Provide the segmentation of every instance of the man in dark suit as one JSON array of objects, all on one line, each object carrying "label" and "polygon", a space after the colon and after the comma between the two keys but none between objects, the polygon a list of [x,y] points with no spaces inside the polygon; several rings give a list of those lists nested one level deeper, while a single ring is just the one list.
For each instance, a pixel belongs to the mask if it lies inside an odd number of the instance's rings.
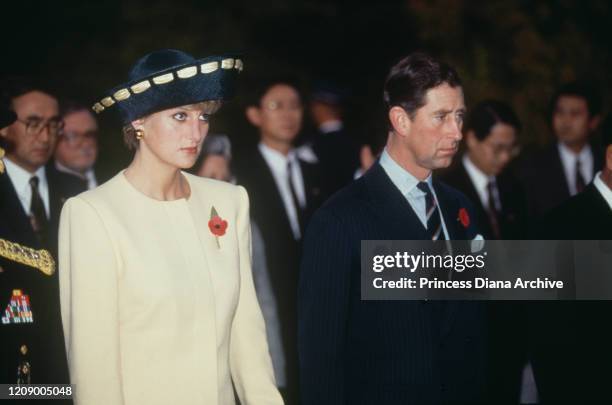
[{"label": "man in dark suit", "polygon": [[488,100],[480,103],[470,112],[464,129],[467,151],[449,171],[442,176],[443,181],[463,192],[474,203],[480,228],[485,239],[519,239],[523,237],[522,227],[526,214],[526,198],[519,183],[506,167],[517,154],[517,135],[521,128],[520,122],[511,107],[500,101]]},{"label": "man in dark suit", "polygon": [[316,167],[298,159],[293,144],[302,126],[303,109],[300,95],[295,84],[290,80],[274,78],[260,81],[255,89],[246,111],[247,118],[259,131],[260,141],[255,148],[245,152],[243,158],[237,154],[235,169],[236,181],[247,189],[250,199],[252,220],[260,230],[264,245],[270,282],[277,306],[277,319],[264,314],[267,323],[279,322],[282,336],[282,348],[271,348],[271,350],[282,350],[282,356],[274,352],[273,359],[284,358],[283,372],[277,373],[277,382],[289,404],[297,403],[297,387],[296,298],[302,235],[311,213],[320,203],[321,194],[317,183]]},{"label": "man in dark suit", "polygon": [[478,403],[484,400],[484,358],[485,348],[484,307],[480,302],[408,301],[361,301],[360,244],[362,240],[405,240],[472,239],[477,236],[474,213],[468,200],[461,192],[431,178],[432,171],[450,165],[462,136],[461,131],[465,109],[460,79],[453,68],[426,55],[417,53],[406,57],[393,67],[386,81],[384,91],[389,121],[388,141],[379,161],[362,177],[332,197],[314,216],[306,234],[299,290],[299,343],[302,404],[378,404]]},{"label": "man in dark suit", "polygon": [[[470,111],[464,130],[466,141],[466,154],[442,177],[445,182],[463,192],[474,203],[478,222],[485,239],[523,239],[525,235],[523,228],[527,213],[526,198],[519,183],[506,167],[517,154],[517,135],[521,128],[518,118],[510,106],[498,100],[487,100],[479,103]],[[521,384],[523,373],[528,357],[527,341],[525,337],[525,315],[523,305],[513,302],[488,302],[489,323],[489,351],[488,394],[491,401],[497,403],[518,403],[521,395]],[[524,386],[525,392],[535,392],[535,383],[530,387]],[[530,365],[526,370],[531,371]]]},{"label": "man in dark suit", "polygon": [[[41,249],[51,252],[51,260],[57,256],[57,235],[61,206],[66,199],[84,190],[82,183],[70,176],[59,173],[47,173],[45,166],[51,156],[56,139],[62,129],[57,100],[47,92],[26,82],[14,80],[5,88],[11,109],[16,113],[16,121],[0,130],[0,141],[6,150],[0,175],[0,237],[8,244],[16,243],[29,249],[13,248],[14,258],[22,264],[28,257],[34,261],[34,265],[18,265],[15,260],[2,259],[0,277],[0,300],[2,319],[0,326],[0,346],[2,350],[1,383],[14,383],[21,381],[36,383],[69,383],[60,315],[57,272],[52,272],[42,264]],[[31,256],[29,247],[39,252]]]},{"label": "man in dark suit", "polygon": [[525,158],[517,168],[527,196],[530,217],[537,219],[572,196],[582,191],[601,167],[602,163],[600,149],[591,141],[591,135],[596,129],[600,121],[601,107],[601,97],[592,86],[579,82],[572,82],[561,87],[554,96],[551,103],[551,125],[556,141],[551,145]]},{"label": "man in dark suit", "polygon": [[602,128],[603,138],[603,169],[594,175],[593,181],[585,187],[584,191],[571,198],[552,211],[545,219],[545,226],[550,230],[550,235],[556,235],[556,239],[591,240],[612,240],[612,119],[608,118]]},{"label": "man in dark suit", "polygon": [[[550,404],[564,401],[576,403],[611,403],[612,397],[609,387],[609,376],[612,372],[612,330],[606,320],[612,311],[608,301],[581,301],[577,302],[559,302],[555,308],[545,306],[537,312],[532,312],[533,324],[537,326],[534,366],[536,378],[541,377],[543,396],[548,395]],[[609,251],[612,238],[612,121],[608,120],[603,127],[604,165],[601,171],[595,174],[593,181],[581,192],[560,205],[545,216],[540,225],[540,237],[548,239],[571,240],[588,240]],[[574,262],[574,249],[569,245],[562,253],[561,265],[575,272],[573,267],[565,266]],[[581,274],[570,275],[573,279],[593,277],[597,269],[580,268]],[[592,270],[593,274],[584,273]]]},{"label": "man in dark suit", "polygon": [[360,150],[359,143],[347,133],[343,120],[344,108],[344,98],[341,90],[330,84],[320,84],[313,92],[310,105],[310,111],[318,131],[312,142],[312,148],[319,162],[322,174],[321,179],[321,186],[325,194],[329,196],[348,184],[354,179],[356,172],[360,167]]},{"label": "man in dark suit", "polygon": [[93,189],[100,183],[96,172],[94,168],[98,155],[98,126],[97,121],[91,109],[86,106],[73,102],[64,104],[61,112],[64,125],[63,133],[58,139],[54,154],[54,158],[51,164],[54,168],[61,172],[67,173],[82,179],[87,185],[87,189]]}]

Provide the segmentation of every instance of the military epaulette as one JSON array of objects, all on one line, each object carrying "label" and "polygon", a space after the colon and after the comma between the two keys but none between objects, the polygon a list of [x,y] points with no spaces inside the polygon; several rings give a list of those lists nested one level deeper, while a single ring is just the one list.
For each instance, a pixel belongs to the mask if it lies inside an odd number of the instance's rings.
[{"label": "military epaulette", "polygon": [[0,256],[18,263],[33,267],[39,270],[43,273],[49,276],[53,275],[55,272],[55,261],[49,252],[49,251],[42,249],[39,250],[28,247],[0,238]]}]

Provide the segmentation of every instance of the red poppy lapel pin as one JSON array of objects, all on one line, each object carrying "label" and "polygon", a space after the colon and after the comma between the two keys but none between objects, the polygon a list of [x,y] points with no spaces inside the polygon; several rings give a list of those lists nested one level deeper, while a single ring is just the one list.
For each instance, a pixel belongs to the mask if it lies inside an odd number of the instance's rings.
[{"label": "red poppy lapel pin", "polygon": [[461,208],[459,211],[458,216],[458,221],[460,221],[462,225],[466,228],[470,225],[470,218],[468,212],[465,208]]},{"label": "red poppy lapel pin", "polygon": [[211,209],[210,219],[208,223],[209,228],[211,232],[215,237],[218,248],[220,247],[219,237],[225,235],[228,225],[227,221],[221,218],[218,214],[214,206]]}]

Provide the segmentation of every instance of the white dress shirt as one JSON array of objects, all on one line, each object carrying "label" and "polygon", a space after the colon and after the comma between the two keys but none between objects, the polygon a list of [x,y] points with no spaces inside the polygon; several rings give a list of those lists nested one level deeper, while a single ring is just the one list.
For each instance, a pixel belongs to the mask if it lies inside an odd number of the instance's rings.
[{"label": "white dress shirt", "polygon": [[593,178],[594,168],[594,162],[591,148],[587,144],[577,155],[562,143],[558,143],[558,147],[563,168],[571,196],[575,195],[577,193],[576,186],[576,181],[575,168],[577,159],[580,160],[581,166],[581,172],[586,185],[590,183]]},{"label": "white dress shirt", "polygon": [[484,173],[472,162],[466,154],[462,157],[462,162],[470,179],[476,190],[483,207],[489,208],[489,192],[487,187],[489,182],[493,183],[493,199],[497,212],[501,211],[501,202],[495,176],[489,176]]},{"label": "white dress shirt", "polygon": [[297,210],[294,205],[288,180],[287,166],[290,161],[292,170],[291,177],[298,202],[301,208],[306,207],[305,189],[303,177],[298,159],[294,150],[290,150],[287,156],[269,147],[263,143],[259,143],[258,147],[263,157],[271,171],[285,208],[292,230],[295,240],[301,239],[301,232],[299,224]]},{"label": "white dress shirt", "polygon": [[60,163],[56,161],[55,164],[56,168],[60,171],[84,179],[87,183],[88,190],[94,189],[98,185],[93,168],[88,169],[84,174],[77,171],[71,169]]},{"label": "white dress shirt", "polygon": [[[380,164],[390,178],[393,183],[405,197],[421,222],[426,230],[427,229],[426,194],[417,187],[419,180],[393,160],[385,148],[380,158]],[[426,180],[431,190],[437,205],[444,234],[446,240],[450,240],[442,212],[444,208],[440,204],[432,184],[432,178],[431,173]]]},{"label": "white dress shirt", "polygon": [[330,120],[323,123],[319,126],[319,131],[323,134],[327,134],[332,132],[336,132],[342,130],[344,126],[342,121],[338,120]]},{"label": "white dress shirt", "polygon": [[594,185],[606,201],[612,210],[612,191],[608,186],[601,178],[602,173],[598,172],[595,176],[593,181]]},{"label": "white dress shirt", "polygon": [[33,174],[24,169],[7,158],[2,161],[5,163],[7,173],[11,181],[26,215],[30,215],[30,211],[32,196],[32,191],[29,181],[33,176],[37,176],[39,180],[38,189],[44,205],[47,218],[50,218],[50,212],[49,191],[45,167],[41,167]]}]

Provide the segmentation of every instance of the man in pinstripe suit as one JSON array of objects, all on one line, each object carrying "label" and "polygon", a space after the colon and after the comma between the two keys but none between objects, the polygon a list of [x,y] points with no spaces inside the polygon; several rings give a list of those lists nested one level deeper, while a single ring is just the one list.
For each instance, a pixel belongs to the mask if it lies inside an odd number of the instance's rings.
[{"label": "man in pinstripe suit", "polygon": [[459,144],[465,107],[460,78],[452,67],[425,54],[416,53],[405,58],[392,68],[386,80],[384,96],[389,118],[389,132],[387,144],[379,161],[362,177],[335,195],[314,216],[306,234],[299,289],[299,346],[302,400],[304,405],[345,404],[377,404],[484,403],[484,372],[485,332],[483,304],[477,302],[409,301],[362,301],[360,287],[360,240],[473,239],[477,234],[472,207],[464,194],[431,178],[432,170],[449,166]]}]

